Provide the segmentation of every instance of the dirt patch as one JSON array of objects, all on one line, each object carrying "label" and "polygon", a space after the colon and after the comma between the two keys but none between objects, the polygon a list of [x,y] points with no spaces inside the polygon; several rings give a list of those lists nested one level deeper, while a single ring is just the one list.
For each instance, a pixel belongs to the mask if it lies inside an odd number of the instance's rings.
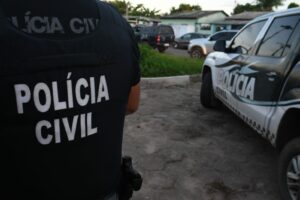
[{"label": "dirt patch", "polygon": [[142,172],[144,179],[142,190],[134,194],[133,200],[236,200],[279,200],[276,169],[277,154],[273,147],[229,111],[225,109],[215,110],[203,108],[199,102],[200,82],[182,87],[176,86],[169,87],[153,86],[142,86],[142,96],[140,108],[138,112],[126,118],[123,150],[125,154],[133,156],[135,167]]}]

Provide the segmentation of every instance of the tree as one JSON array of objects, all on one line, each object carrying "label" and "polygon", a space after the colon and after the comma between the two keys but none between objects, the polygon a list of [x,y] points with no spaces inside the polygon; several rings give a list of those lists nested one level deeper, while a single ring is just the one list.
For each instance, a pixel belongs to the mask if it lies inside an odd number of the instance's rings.
[{"label": "tree", "polygon": [[131,4],[130,3],[125,1],[126,0],[115,0],[113,1],[109,1],[108,3],[112,5],[123,15],[127,14],[132,8]]},{"label": "tree", "polygon": [[170,11],[170,14],[172,14],[185,11],[191,11],[198,10],[202,10],[200,6],[198,5],[182,4],[180,4],[178,8],[172,7]]},{"label": "tree", "polygon": [[233,13],[233,14],[237,14],[241,13],[245,11],[261,11],[261,7],[258,5],[252,5],[248,3],[243,5],[241,4],[236,4],[238,5],[234,8]]},{"label": "tree", "polygon": [[282,2],[286,0],[257,0],[257,5],[261,6],[262,10],[267,11],[272,11],[274,6],[275,8],[276,6],[276,8],[284,3]]},{"label": "tree", "polygon": [[149,17],[153,18],[159,16],[159,12],[161,11],[155,9],[153,10],[148,9],[150,8],[145,8],[143,4],[138,4],[135,8],[134,6],[130,12],[130,15],[135,16],[140,16]]},{"label": "tree", "polygon": [[288,9],[291,8],[299,7],[299,4],[295,3],[296,2],[292,2],[288,5]]},{"label": "tree", "polygon": [[122,15],[130,15],[135,16],[152,17],[157,17],[159,12],[159,10],[152,10],[148,8],[145,8],[143,4],[138,4],[137,6],[133,6],[128,2],[127,2],[124,0],[115,0],[107,2],[109,3],[115,7]]},{"label": "tree", "polygon": [[248,3],[243,5],[244,4],[237,4],[237,5],[234,9],[234,14],[237,14],[246,11],[272,11],[273,9],[273,7],[277,7],[283,4],[281,3],[286,0],[256,0],[257,3],[253,5]]}]

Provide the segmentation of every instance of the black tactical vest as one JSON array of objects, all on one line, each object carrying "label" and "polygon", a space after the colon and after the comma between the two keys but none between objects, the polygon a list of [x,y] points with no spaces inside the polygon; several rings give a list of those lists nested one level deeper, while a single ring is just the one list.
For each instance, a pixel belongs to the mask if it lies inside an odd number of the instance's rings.
[{"label": "black tactical vest", "polygon": [[31,199],[96,199],[116,191],[119,183],[120,175],[121,147],[125,108],[131,86],[137,83],[139,79],[138,64],[138,53],[131,29],[122,17],[112,8],[108,5],[99,1],[87,0],[72,0],[67,1],[57,0],[42,1],[30,0],[19,1],[15,0],[5,0],[0,3],[0,88],[1,96],[0,103],[1,117],[0,132],[1,180],[0,198],[16,199],[21,197]]}]

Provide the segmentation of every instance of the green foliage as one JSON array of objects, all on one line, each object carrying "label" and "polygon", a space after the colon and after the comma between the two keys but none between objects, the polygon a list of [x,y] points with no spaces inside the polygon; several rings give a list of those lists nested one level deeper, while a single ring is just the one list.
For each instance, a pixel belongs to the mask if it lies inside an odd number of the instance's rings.
[{"label": "green foliage", "polygon": [[112,5],[123,15],[125,15],[127,11],[129,11],[131,8],[132,7],[130,3],[125,1],[126,0],[115,0],[113,1],[109,1],[108,3]]},{"label": "green foliage", "polygon": [[180,4],[178,8],[172,7],[170,11],[170,14],[178,13],[179,12],[188,11],[201,10],[201,7],[198,5],[182,4]]},{"label": "green foliage", "polygon": [[257,4],[252,4],[248,3],[244,4],[236,4],[238,5],[234,8],[234,12],[232,13],[237,14],[246,11],[272,11],[273,7],[277,7],[281,5],[282,5],[283,1],[286,1],[284,0],[257,0],[256,3]]},{"label": "green foliage", "polygon": [[129,14],[129,15],[136,16],[140,16],[149,17],[153,18],[159,16],[159,12],[161,11],[157,10],[150,10],[149,8],[145,8],[143,4],[138,4],[137,6],[132,8]]},{"label": "green foliage", "polygon": [[201,72],[201,68],[203,63],[203,59],[199,60],[189,58],[173,56],[158,52],[147,45],[139,45],[140,50],[141,54],[141,72],[143,77],[159,77],[168,76],[185,75],[198,74]]},{"label": "green foliage", "polygon": [[275,7],[281,6],[285,0],[257,0],[257,5],[260,5],[261,6],[263,10],[268,11],[272,11],[272,8]]},{"label": "green foliage", "polygon": [[296,2],[292,2],[288,5],[288,9],[291,8],[299,7],[299,4],[295,3]]},{"label": "green foliage", "polygon": [[151,17],[153,18],[159,16],[159,10],[152,10],[148,8],[145,8],[143,4],[139,4],[136,6],[132,6],[129,1],[121,0],[111,0],[107,2],[109,3],[115,7],[122,15],[128,14],[129,15],[136,16]]},{"label": "green foliage", "polygon": [[261,6],[259,5],[252,5],[248,3],[247,3],[243,5],[241,4],[236,4],[238,5],[234,8],[233,13],[236,14],[243,13],[241,12],[248,11],[261,11]]}]

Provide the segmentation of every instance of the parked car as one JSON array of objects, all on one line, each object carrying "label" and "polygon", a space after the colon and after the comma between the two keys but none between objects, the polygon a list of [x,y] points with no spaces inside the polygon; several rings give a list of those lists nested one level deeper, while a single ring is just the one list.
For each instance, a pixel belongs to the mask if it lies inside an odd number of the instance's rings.
[{"label": "parked car", "polygon": [[273,13],[259,17],[250,22],[241,30],[237,34],[232,40],[227,48],[224,40],[217,41],[214,47],[216,51],[208,55],[204,62],[202,74],[202,82],[200,98],[202,105],[209,108],[218,106],[221,102],[248,124],[262,136],[268,140],[280,152],[278,163],[278,176],[280,192],[283,200],[293,200],[300,199],[300,127],[299,123],[300,115],[300,8]]},{"label": "parked car", "polygon": [[139,27],[137,32],[136,30],[136,38],[137,38],[139,42],[141,42],[149,44],[152,48],[157,48],[159,52],[164,52],[174,41],[175,37],[174,32],[172,27],[168,25],[154,25],[156,26],[151,26]]},{"label": "parked car", "polygon": [[137,41],[141,41],[141,34],[143,31],[143,29],[147,26],[143,25],[136,25],[132,27],[133,31],[134,31],[135,37]]},{"label": "parked car", "polygon": [[174,48],[183,48],[187,49],[189,44],[190,40],[195,39],[201,38],[205,38],[208,36],[203,34],[198,33],[194,33],[194,32],[192,33],[187,33],[177,38],[175,38],[173,45]]},{"label": "parked car", "polygon": [[225,31],[220,31],[213,34],[206,38],[195,39],[191,40],[189,45],[188,48],[188,52],[192,58],[199,58],[203,57],[207,55],[211,52],[213,51],[213,47],[216,41],[221,39],[223,40],[230,41],[238,31],[236,30],[223,30]]}]

